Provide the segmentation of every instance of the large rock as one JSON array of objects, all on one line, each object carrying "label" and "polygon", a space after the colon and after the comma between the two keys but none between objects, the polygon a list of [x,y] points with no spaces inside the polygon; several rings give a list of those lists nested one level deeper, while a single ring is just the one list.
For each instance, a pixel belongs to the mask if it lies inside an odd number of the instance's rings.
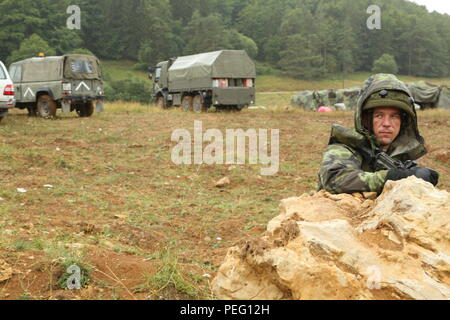
[{"label": "large rock", "polygon": [[269,222],[266,232],[258,239],[247,240],[230,249],[213,282],[213,291],[219,299],[371,299],[450,299],[450,193],[436,189],[430,184],[414,177],[400,181],[387,183],[383,192],[376,200],[367,199],[362,195],[332,195],[323,191],[310,195],[282,200],[282,213]]}]

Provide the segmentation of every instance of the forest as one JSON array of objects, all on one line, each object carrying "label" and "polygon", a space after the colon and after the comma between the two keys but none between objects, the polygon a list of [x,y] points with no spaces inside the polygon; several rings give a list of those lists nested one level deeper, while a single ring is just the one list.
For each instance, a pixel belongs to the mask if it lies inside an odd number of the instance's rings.
[{"label": "forest", "polygon": [[[319,79],[334,74],[372,71],[380,65],[398,74],[422,77],[450,77],[450,16],[427,11],[425,7],[403,0],[166,0],[57,0],[0,0],[0,59],[8,64],[44,51],[47,55],[62,54],[72,52],[90,52],[102,59],[135,61],[135,68],[144,70],[155,63],[172,57],[222,49],[243,49],[258,62],[258,71],[263,73],[278,70],[290,76],[301,79]],[[69,30],[66,23],[71,14],[67,12],[68,5],[78,5],[81,11],[81,29]],[[366,11],[371,4],[380,7],[381,28],[370,30],[366,24],[371,15]]]}]

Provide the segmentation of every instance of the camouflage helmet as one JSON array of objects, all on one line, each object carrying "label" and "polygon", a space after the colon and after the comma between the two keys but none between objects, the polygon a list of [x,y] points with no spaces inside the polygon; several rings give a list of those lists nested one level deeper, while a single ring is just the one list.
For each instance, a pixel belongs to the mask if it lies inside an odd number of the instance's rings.
[{"label": "camouflage helmet", "polygon": [[400,109],[405,112],[411,117],[415,117],[414,111],[414,99],[403,91],[384,89],[371,94],[368,98],[362,108],[362,111],[373,109],[380,107],[391,107]]}]

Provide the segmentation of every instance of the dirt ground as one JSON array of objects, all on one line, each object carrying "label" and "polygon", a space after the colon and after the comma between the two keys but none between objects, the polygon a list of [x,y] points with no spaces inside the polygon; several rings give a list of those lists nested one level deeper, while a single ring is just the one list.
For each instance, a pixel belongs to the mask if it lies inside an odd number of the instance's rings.
[{"label": "dirt ground", "polygon": [[[279,200],[314,190],[316,186],[316,177],[322,154],[327,144],[332,122],[352,127],[354,114],[347,112],[326,114],[308,113],[287,107],[264,110],[245,110],[239,114],[231,112],[196,114],[173,110],[161,111],[152,106],[114,103],[106,105],[106,112],[87,119],[77,118],[74,114],[51,120],[29,118],[24,111],[15,111],[0,124],[0,171],[3,177],[0,192],[0,299],[214,299],[210,289],[210,283],[230,246],[244,238],[261,235],[268,221],[279,213]],[[202,120],[203,130],[215,128],[225,133],[227,129],[280,129],[280,171],[275,176],[260,176],[261,165],[175,165],[171,160],[171,153],[176,143],[171,141],[172,131],[184,128],[193,133],[194,120]],[[430,153],[418,162],[423,165],[434,168],[441,173],[440,188],[450,191],[450,111],[431,110],[419,113],[420,130],[427,142]],[[80,290],[64,290],[66,271],[70,264],[88,269],[85,286]],[[228,176],[231,184],[216,188],[215,181]]]}]

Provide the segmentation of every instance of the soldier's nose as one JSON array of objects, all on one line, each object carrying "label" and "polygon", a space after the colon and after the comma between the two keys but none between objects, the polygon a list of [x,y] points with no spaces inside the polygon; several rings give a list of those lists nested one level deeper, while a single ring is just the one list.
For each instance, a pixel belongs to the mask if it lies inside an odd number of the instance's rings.
[{"label": "soldier's nose", "polygon": [[386,127],[388,127],[392,126],[392,123],[389,117],[384,117],[382,121],[382,125]]}]

